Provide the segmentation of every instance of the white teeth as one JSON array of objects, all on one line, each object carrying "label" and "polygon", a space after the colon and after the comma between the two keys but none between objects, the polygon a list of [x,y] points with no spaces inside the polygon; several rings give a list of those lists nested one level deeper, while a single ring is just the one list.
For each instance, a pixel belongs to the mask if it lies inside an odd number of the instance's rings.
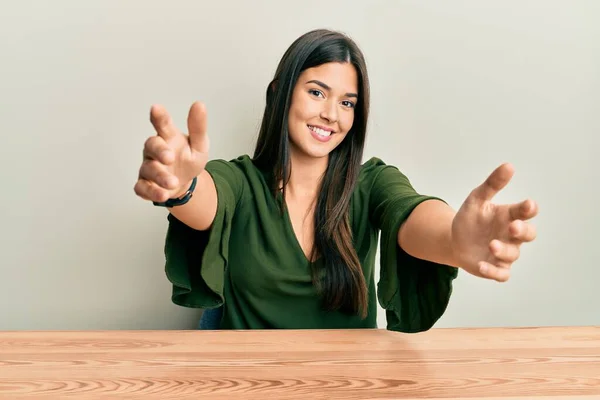
[{"label": "white teeth", "polygon": [[330,136],[331,132],[332,131],[327,131],[313,126],[309,126],[309,129],[321,136],[326,137]]}]

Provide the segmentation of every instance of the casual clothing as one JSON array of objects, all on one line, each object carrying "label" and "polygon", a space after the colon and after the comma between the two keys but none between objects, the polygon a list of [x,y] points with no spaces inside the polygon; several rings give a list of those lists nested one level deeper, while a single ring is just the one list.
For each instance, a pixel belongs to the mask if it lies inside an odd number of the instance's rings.
[{"label": "casual clothing", "polygon": [[[340,312],[323,310],[312,280],[310,265],[296,237],[287,211],[281,214],[278,198],[272,194],[269,173],[258,169],[247,155],[230,161],[212,160],[205,167],[215,182],[218,199],[216,217],[210,230],[202,232],[191,229],[170,214],[165,246],[166,274],[173,286],[172,302],[185,307],[212,308],[223,306],[220,329],[295,329],[376,328],[377,302],[386,310],[387,329],[405,332],[417,332],[430,329],[445,311],[452,291],[452,282],[457,276],[457,268],[417,259],[404,252],[397,244],[398,228],[420,202],[436,197],[420,195],[413,189],[408,179],[396,168],[374,157],[363,164],[350,203],[350,220],[355,246],[368,287],[368,315],[365,319]],[[376,287],[374,275],[379,234],[381,234],[380,251],[380,279]]]}]

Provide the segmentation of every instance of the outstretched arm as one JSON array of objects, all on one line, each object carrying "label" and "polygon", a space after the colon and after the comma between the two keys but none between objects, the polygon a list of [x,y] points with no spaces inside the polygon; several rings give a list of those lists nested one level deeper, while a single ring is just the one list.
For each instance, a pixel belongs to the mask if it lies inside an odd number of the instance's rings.
[{"label": "outstretched arm", "polygon": [[503,164],[494,170],[484,183],[473,190],[457,212],[441,201],[429,200],[418,205],[398,231],[398,244],[404,251],[415,257],[439,263],[461,268],[474,275],[503,282],[509,279],[511,266],[519,257],[521,244],[535,240],[537,230],[528,221],[538,214],[538,205],[532,200],[526,200],[519,203],[502,205],[492,203],[493,196],[508,184],[515,172],[510,164]]}]

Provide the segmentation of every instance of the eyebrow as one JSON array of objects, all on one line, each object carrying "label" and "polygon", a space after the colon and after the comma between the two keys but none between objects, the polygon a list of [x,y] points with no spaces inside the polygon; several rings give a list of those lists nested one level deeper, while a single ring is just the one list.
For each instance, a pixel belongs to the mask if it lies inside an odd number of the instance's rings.
[{"label": "eyebrow", "polygon": [[[305,83],[314,83],[318,85],[327,90],[331,90],[331,88],[326,84],[318,80],[311,80]],[[358,98],[358,94],[354,93],[346,93],[345,96],[348,97]]]}]

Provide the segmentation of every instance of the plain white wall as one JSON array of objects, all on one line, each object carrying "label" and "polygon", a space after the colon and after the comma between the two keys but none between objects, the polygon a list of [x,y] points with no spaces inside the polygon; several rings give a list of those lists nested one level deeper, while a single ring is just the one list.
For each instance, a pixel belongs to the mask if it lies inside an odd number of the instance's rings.
[{"label": "plain white wall", "polygon": [[511,203],[530,197],[539,201],[538,240],[524,248],[511,280],[503,285],[460,274],[450,306],[437,326],[600,325],[600,301],[596,291],[600,280],[597,197],[600,174],[592,158],[599,148],[600,73],[600,3],[593,1],[302,1],[176,1],[58,0],[3,2],[0,8],[0,72],[2,204],[1,210],[0,329],[135,329],[192,328],[200,311],[181,308],[170,303],[171,287],[164,274],[163,242],[166,229],[166,212],[136,197],[133,192],[145,139],[153,133],[147,116],[152,103],[163,103],[183,128],[190,103],[198,99],[208,104],[212,157],[229,159],[252,150],[264,102],[264,91],[283,52],[294,39],[312,28],[325,27],[345,31],[355,38],[367,57],[372,85],[372,113],[366,157],[377,156],[401,168],[419,191],[442,196],[454,207],[500,163],[508,160],[516,165],[515,179],[496,200]]}]

